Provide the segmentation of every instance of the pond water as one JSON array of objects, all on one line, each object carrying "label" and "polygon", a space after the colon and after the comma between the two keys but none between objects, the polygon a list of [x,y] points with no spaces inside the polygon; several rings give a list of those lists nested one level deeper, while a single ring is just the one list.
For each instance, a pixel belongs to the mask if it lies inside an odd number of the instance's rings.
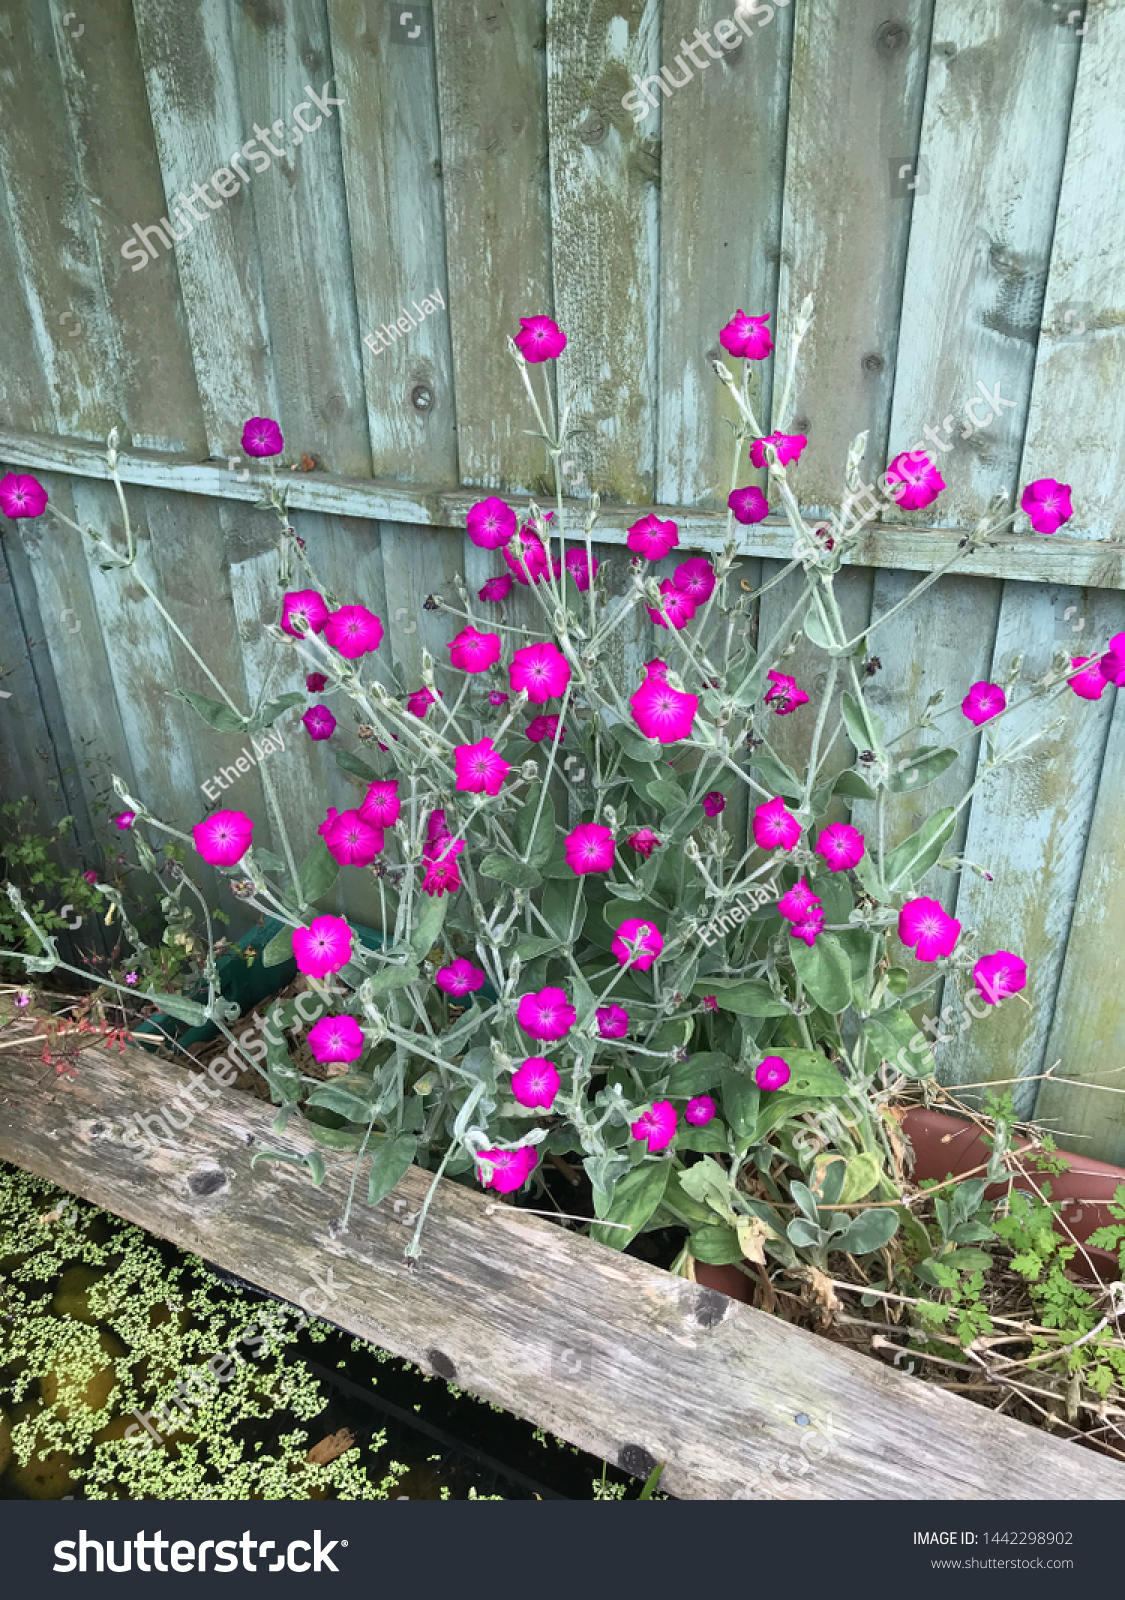
[{"label": "pond water", "polygon": [[322,1321],[301,1322],[298,1310],[35,1178],[0,1163],[0,1498],[253,1499],[323,1498],[366,1499],[635,1499],[641,1484],[614,1468]]}]

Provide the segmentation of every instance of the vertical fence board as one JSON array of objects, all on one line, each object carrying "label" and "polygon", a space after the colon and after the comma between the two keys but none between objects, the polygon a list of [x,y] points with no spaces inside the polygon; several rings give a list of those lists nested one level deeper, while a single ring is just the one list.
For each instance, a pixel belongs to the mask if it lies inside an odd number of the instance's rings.
[{"label": "vertical fence board", "polygon": [[[713,375],[711,360],[725,358],[717,336],[738,306],[755,315],[774,310],[777,304],[792,11],[780,11],[763,31],[760,17],[735,30],[738,42],[728,53],[715,41],[721,60],[712,60],[706,46],[693,43],[702,8],[709,31],[732,12],[725,0],[664,0],[663,54],[674,79],[685,75],[675,61],[685,40],[703,65],[668,98],[653,86],[657,104],[637,126],[641,135],[659,124],[662,128],[659,359],[660,398],[656,498],[666,504],[725,505],[730,486],[730,435],[719,418],[735,419],[738,410]],[[772,363],[752,363],[752,399],[760,418],[768,416],[768,393],[761,392]],[[742,364],[728,357],[733,370]]]},{"label": "vertical fence board", "polygon": [[787,432],[806,433],[810,442],[795,478],[802,504],[821,509],[840,503],[847,449],[858,432],[870,430],[868,464],[880,459],[887,434],[910,217],[909,196],[891,183],[892,164],[914,160],[925,82],[925,62],[934,0],[910,0],[889,14],[882,0],[798,0],[790,93],[779,301],[773,427],[777,426],[787,347],[794,318],[806,293],[815,295],[815,321],[803,347]]},{"label": "vertical fence board", "polygon": [[522,432],[535,421],[528,413],[527,397],[505,341],[519,331],[519,317],[554,312],[551,278],[545,63],[545,0],[472,0],[440,0],[435,8],[443,189],[449,277],[449,311],[457,401],[457,438],[461,482],[516,492],[546,493],[542,443]]},{"label": "vertical fence board", "polygon": [[1118,0],[1089,0],[1082,46],[1024,452],[1022,482],[1049,475],[1072,483],[1075,515],[1065,531],[1104,538],[1120,536],[1122,503],[1125,499],[1125,459],[1121,450],[1121,372],[1125,349],[1125,199],[1120,182],[1106,178],[1125,169],[1125,127],[1116,87],[1125,49],[1125,6]]},{"label": "vertical fence board", "polygon": [[[956,912],[966,934],[974,929],[980,953],[1013,949],[1028,965],[1027,1005],[1009,998],[981,1022],[968,1020],[941,1056],[942,1077],[955,1084],[1034,1076],[1041,1070],[1087,840],[1112,709],[1111,690],[1094,704],[1066,689],[1051,714],[1062,718],[1062,728],[1033,746],[1030,755],[987,776],[973,803],[964,854],[994,875],[993,884],[966,873],[960,880]],[[1032,682],[1048,668],[1057,642],[1068,635],[1068,608],[1077,605],[1092,634],[1103,638],[1125,623],[1125,597],[1119,594],[1047,586],[1007,584],[1002,602],[991,674],[992,681],[1004,682],[1014,656],[1024,655],[1012,698],[1025,699]],[[1043,702],[1036,701],[1004,718],[996,730],[1001,749],[1017,736],[1044,724]],[[1037,1083],[1017,1086],[1016,1105],[1026,1116],[1034,1107]],[[946,985],[945,1001],[954,1001],[950,985]]]},{"label": "vertical fence board", "polygon": [[656,0],[614,0],[614,4],[591,8],[587,0],[548,0],[548,81],[555,302],[569,343],[559,374],[560,396],[577,386],[576,419],[582,417],[585,431],[575,440],[574,457],[588,482],[607,500],[649,501],[655,489],[659,146],[636,126],[620,102],[632,88],[631,74],[652,74],[659,64],[659,7]]},{"label": "vertical fence board", "polygon": [[[379,353],[365,346],[363,357],[373,469],[375,475],[444,484],[457,483],[456,421],[448,311],[436,310],[411,330],[409,320],[419,321],[411,302],[438,293],[449,305],[441,189],[441,155],[432,40],[408,45],[397,32],[393,7],[368,4],[366,0],[328,0],[330,32],[339,93],[347,99],[340,112],[343,166],[360,337],[376,339]],[[409,325],[392,339],[389,325],[401,319]]]},{"label": "vertical fence board", "polygon": [[[937,461],[948,488],[925,513],[894,513],[895,521],[923,515],[946,527],[972,525],[998,490],[1013,492],[1019,464],[1079,45],[1073,29],[1035,0],[936,0],[921,148],[927,192],[915,195],[905,283],[891,430],[892,453],[922,444]],[[992,415],[978,385],[998,394],[1000,416]],[[975,418],[992,417],[974,431],[964,408],[976,399]]]},{"label": "vertical fence board", "polygon": [[1125,973],[1125,841],[1120,824],[1121,795],[1125,786],[1125,706],[1117,703],[1114,713],[1051,1027],[1043,1060],[1044,1071],[1059,1061],[1058,1076],[1071,1082],[1041,1085],[1035,1115],[1052,1122],[1075,1140],[1074,1148],[1125,1166],[1125,1093],[1125,1032],[1125,1010],[1120,1003]]}]

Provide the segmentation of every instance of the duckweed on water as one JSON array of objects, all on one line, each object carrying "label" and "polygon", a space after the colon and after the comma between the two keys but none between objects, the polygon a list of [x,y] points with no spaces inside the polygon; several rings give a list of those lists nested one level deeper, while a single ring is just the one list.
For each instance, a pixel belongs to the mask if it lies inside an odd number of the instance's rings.
[{"label": "duckweed on water", "polygon": [[[111,1499],[386,1499],[395,1493],[406,1468],[384,1457],[386,1434],[379,1432],[325,1464],[305,1459],[324,1431],[311,1426],[327,1404],[320,1385],[294,1350],[298,1331],[244,1292],[213,1280],[200,1260],[166,1251],[140,1229],[83,1204],[38,1178],[0,1168],[0,1469],[8,1497]],[[171,1404],[176,1386],[225,1350],[253,1323],[265,1339],[186,1415]],[[136,1420],[163,1403],[175,1423],[154,1416],[160,1444]],[[322,1344],[333,1330],[314,1320],[306,1324],[305,1337]]]}]

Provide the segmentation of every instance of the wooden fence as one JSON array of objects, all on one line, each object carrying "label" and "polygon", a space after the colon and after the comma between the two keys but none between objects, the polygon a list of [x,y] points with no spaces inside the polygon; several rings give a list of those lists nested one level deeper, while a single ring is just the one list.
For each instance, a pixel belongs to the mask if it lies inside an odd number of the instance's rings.
[{"label": "wooden fence", "polygon": [[[383,670],[415,688],[423,645],[441,654],[450,628],[420,603],[463,568],[475,588],[495,566],[461,532],[473,485],[542,493],[545,467],[504,342],[523,313],[554,314],[571,340],[559,373],[585,423],[565,468],[579,499],[594,486],[610,504],[600,554],[612,556],[637,505],[681,506],[688,545],[714,549],[728,468],[727,404],[709,370],[719,329],[736,307],[769,313],[780,346],[806,292],[818,307],[799,376],[802,502],[812,512],[837,504],[848,442],[868,429],[867,477],[929,430],[949,489],[930,510],[875,529],[841,583],[845,616],[857,629],[939,560],[995,493],[1050,474],[1073,484],[1077,513],[1065,536],[1016,538],[982,552],[881,633],[875,695],[894,732],[939,688],[958,699],[974,679],[1041,674],[1059,644],[1080,649],[1124,626],[1120,361],[1125,323],[1125,134],[1115,70],[1125,55],[1125,1],[793,0],[713,35],[738,47],[692,44],[735,12],[730,0],[440,0],[405,11],[399,0],[89,0],[73,14],[42,0],[15,0],[0,21],[0,461],[36,472],[65,511],[107,532],[117,516],[96,443],[120,425],[143,571],[233,693],[255,695],[274,662],[257,624],[277,609],[275,549],[239,451],[244,418],[276,416],[292,462],[311,454],[318,470],[293,476],[294,523],[335,590],[366,601],[390,623]],[[1125,726],[1111,689],[1097,705],[1075,700],[1041,753],[974,792],[953,847],[995,877],[935,875],[935,892],[992,947],[1015,945],[1029,961],[1031,1008],[1011,1002],[939,1051],[950,1082],[1016,1079],[1029,1112],[1045,1066],[1071,1081],[1038,1094],[1038,1108],[1089,1153],[1125,1162],[1125,1013],[1122,1008]],[[5,525],[0,572],[0,794],[34,794],[47,814],[74,813],[80,845],[91,848],[108,770],[182,827],[208,809],[199,786],[239,754],[166,692],[207,686],[175,637],[72,537],[45,520]],[[302,733],[273,758],[275,782],[306,841],[319,814],[308,796],[350,797],[349,780]],[[981,758],[975,742],[933,788],[897,804],[895,833],[969,793]],[[768,576],[788,541],[774,522],[745,531],[746,577]],[[621,102],[664,65],[677,84],[639,121]],[[436,309],[389,348],[362,343],[429,295]],[[759,623],[773,631],[793,602],[786,583],[763,598]],[[621,671],[630,676],[653,648],[640,626],[622,646]],[[781,725],[785,756],[798,757],[810,730],[796,717]],[[252,769],[230,798],[260,812],[260,780]],[[760,413],[769,415],[773,375],[767,362],[756,379]]]}]

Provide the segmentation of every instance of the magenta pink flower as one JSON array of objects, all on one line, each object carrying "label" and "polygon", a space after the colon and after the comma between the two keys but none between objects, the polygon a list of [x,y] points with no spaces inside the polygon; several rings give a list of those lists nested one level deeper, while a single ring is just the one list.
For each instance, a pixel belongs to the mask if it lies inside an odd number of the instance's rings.
[{"label": "magenta pink flower", "polygon": [[668,669],[667,664],[662,660],[658,658],[654,659],[646,663],[644,669],[647,677],[660,679],[662,680],[666,677]]},{"label": "magenta pink flower", "polygon": [[615,1039],[624,1037],[627,1033],[629,1024],[629,1016],[627,1011],[617,1003],[613,1003],[596,1009],[596,1018],[600,1036],[605,1039]]},{"label": "magenta pink flower", "polygon": [[501,554],[510,571],[521,585],[528,586],[544,579],[549,571],[548,555],[538,534],[528,526],[523,526],[511,543],[502,549]]},{"label": "magenta pink flower", "polygon": [[787,851],[793,849],[800,837],[801,829],[796,819],[787,810],[781,796],[759,805],[753,814],[753,831],[756,845],[763,850],[783,849]]},{"label": "magenta pink flower", "polygon": [[293,951],[300,971],[307,976],[320,979],[343,969],[351,961],[353,934],[347,922],[342,918],[325,914],[313,920],[308,928],[294,929],[292,937]]},{"label": "magenta pink flower", "polygon": [[514,511],[500,498],[492,496],[474,504],[467,515],[467,530],[471,542],[483,549],[495,549],[506,545],[517,529],[518,520]]},{"label": "magenta pink flower", "polygon": [[337,725],[335,717],[325,705],[319,704],[308,709],[300,720],[305,726],[311,740],[316,741],[324,741],[331,737]]},{"label": "magenta pink flower", "polygon": [[833,823],[822,829],[818,837],[814,848],[823,858],[832,873],[854,868],[864,855],[864,836],[853,827],[842,823]]},{"label": "magenta pink flower", "polygon": [[327,678],[324,674],[317,672],[312,672],[306,678],[306,688],[308,692],[315,694],[322,692],[327,686]]},{"label": "magenta pink flower", "polygon": [[509,1193],[520,1189],[537,1165],[538,1157],[534,1149],[528,1145],[515,1150],[492,1149],[479,1152],[476,1158],[478,1163],[478,1176],[483,1188],[491,1187],[499,1193]]},{"label": "magenta pink flower", "polygon": [[679,544],[677,524],[672,520],[663,521],[650,512],[630,527],[627,537],[627,544],[629,549],[653,562],[660,560]]},{"label": "magenta pink flower", "polygon": [[709,600],[715,588],[716,581],[713,569],[709,561],[702,557],[693,557],[683,562],[675,568],[674,579],[675,587],[698,606]]},{"label": "magenta pink flower", "polygon": [[698,696],[677,691],[661,678],[654,674],[649,676],[631,698],[630,704],[634,721],[643,735],[666,745],[686,738],[690,735],[698,706]]},{"label": "magenta pink flower", "polygon": [[540,642],[516,649],[509,669],[510,687],[514,694],[526,689],[530,703],[541,705],[551,698],[561,696],[571,680],[571,666],[555,645],[549,642]]},{"label": "magenta pink flower", "polygon": [[488,693],[488,701],[491,706],[498,707],[508,702],[511,697],[503,691],[493,690]]},{"label": "magenta pink flower", "polygon": [[[576,548],[567,551],[565,561],[567,570],[580,592],[586,592],[589,588],[592,577],[596,575],[598,564],[597,558],[592,558],[592,568],[589,564],[585,550]],[[553,561],[553,570],[556,578],[561,576],[562,564],[557,556]]]},{"label": "magenta pink flower", "polygon": [[339,863],[364,867],[370,865],[384,849],[384,832],[365,820],[360,810],[352,809],[340,813],[323,836],[329,852]]},{"label": "magenta pink flower", "polygon": [[339,814],[336,808],[329,807],[326,818],[318,827],[318,833],[325,838],[337,819]]},{"label": "magenta pink flower", "polygon": [[1018,956],[1006,951],[999,951],[977,960],[973,970],[973,980],[987,1004],[995,1004],[1026,987],[1027,971],[1025,962]]},{"label": "magenta pink flower", "polygon": [[766,1056],[755,1070],[755,1082],[761,1090],[772,1091],[782,1088],[789,1081],[791,1074],[788,1063],[781,1056]]},{"label": "magenta pink flower", "polygon": [[91,885],[96,884],[98,876],[97,872],[93,870],[88,870],[83,873],[84,880]]},{"label": "magenta pink flower", "polygon": [[504,574],[489,578],[479,591],[480,600],[490,603],[500,603],[505,600],[512,586],[513,578],[511,574]]},{"label": "magenta pink flower", "polygon": [[927,962],[951,955],[961,931],[961,923],[948,915],[938,901],[927,897],[917,897],[904,904],[899,913],[898,936],[907,948],[915,948],[916,959]]},{"label": "magenta pink flower", "polygon": [[493,797],[499,794],[505,778],[510,770],[510,765],[497,751],[491,739],[485,738],[476,744],[457,746],[454,751],[456,771],[456,787],[458,791],[486,794]]},{"label": "magenta pink flower", "polygon": [[662,599],[659,607],[646,606],[649,616],[658,626],[680,630],[694,617],[696,608],[694,601],[688,596],[680,591],[670,579],[664,579],[660,586]]},{"label": "magenta pink flower", "polygon": [[471,624],[466,626],[456,638],[448,644],[452,666],[471,674],[486,671],[498,661],[501,653],[501,641],[498,633],[479,633]]},{"label": "magenta pink flower", "polygon": [[792,921],[789,936],[803,940],[809,948],[814,946],[817,938],[824,928],[825,916],[822,906],[818,902]]},{"label": "magenta pink flower", "polygon": [[0,482],[0,508],[9,519],[34,518],[40,516],[48,504],[48,493],[33,476],[8,472]]},{"label": "magenta pink flower", "polygon": [[794,921],[798,920],[814,908],[819,906],[819,901],[804,878],[800,877],[794,887],[785,893],[778,901],[778,909],[781,916],[787,920]]},{"label": "magenta pink flower", "polygon": [[762,522],[769,514],[768,499],[758,486],[749,485],[732,491],[728,498],[728,505],[739,524],[752,525]]},{"label": "magenta pink flower", "polygon": [[774,348],[770,333],[766,326],[771,314],[756,317],[749,316],[739,309],[729,323],[722,328],[719,337],[722,347],[736,357],[757,360],[765,359]]},{"label": "magenta pink flower", "polygon": [[464,840],[453,840],[448,833],[423,850],[424,873],[422,890],[429,895],[439,897],[446,892],[453,893],[461,887],[457,858],[465,848]]},{"label": "magenta pink flower", "polygon": [[1007,708],[1006,697],[1002,687],[988,682],[982,681],[973,684],[962,702],[962,712],[974,725],[979,726]]},{"label": "magenta pink flower", "polygon": [[798,686],[794,678],[771,668],[767,674],[771,686],[764,696],[764,700],[778,716],[790,714],[804,704],[808,703],[809,697]]},{"label": "magenta pink flower", "polygon": [[654,849],[658,848],[660,844],[659,837],[649,828],[645,827],[637,830],[627,837],[626,843],[646,860],[650,857]]},{"label": "magenta pink flower", "polygon": [[655,925],[643,919],[629,918],[620,924],[612,941],[611,950],[621,964],[632,967],[639,971],[647,971],[664,949],[664,941],[662,935]]},{"label": "magenta pink flower", "polygon": [[254,825],[252,820],[243,812],[223,810],[212,814],[193,828],[193,838],[196,850],[207,863],[217,866],[231,866],[241,860],[251,846]]},{"label": "magenta pink flower", "polygon": [[921,509],[932,503],[946,486],[937,468],[925,452],[901,452],[887,467],[885,477],[888,482],[898,486],[889,491],[892,497],[901,508],[909,510]]},{"label": "magenta pink flower", "polygon": [[705,1011],[714,1012],[718,1012],[718,1006],[717,997],[713,995],[703,996],[703,1003]]},{"label": "magenta pink flower", "polygon": [[17,1008],[22,1009],[26,1008],[30,1004],[31,996],[27,993],[22,991],[16,994],[14,1002]]},{"label": "magenta pink flower", "polygon": [[439,808],[432,811],[427,820],[427,837],[425,850],[428,851],[435,847],[442,841],[451,837],[444,809]]},{"label": "magenta pink flower", "polygon": [[772,445],[777,452],[778,462],[783,467],[792,461],[798,461],[808,442],[805,435],[791,435],[775,432],[751,442],[750,454],[753,465],[761,471],[767,466],[765,451],[767,445]]},{"label": "magenta pink flower", "polygon": [[610,872],[613,868],[615,847],[612,831],[604,826],[592,823],[577,825],[565,839],[565,853],[568,864],[575,875]]},{"label": "magenta pink flower", "polygon": [[323,631],[329,619],[329,612],[323,597],[315,590],[288,592],[283,598],[283,608],[280,626],[284,632],[293,637],[300,638],[311,632],[319,634]]},{"label": "magenta pink flower", "polygon": [[1110,637],[1107,650],[1100,660],[1100,671],[1107,681],[1114,683],[1118,687],[1125,686],[1125,631]]},{"label": "magenta pink flower", "polygon": [[486,976],[484,971],[465,958],[457,958],[452,963],[439,969],[435,976],[435,984],[447,994],[457,997],[479,990],[483,986]]},{"label": "magenta pink flower", "polygon": [[1073,516],[1070,486],[1062,484],[1051,478],[1036,480],[1026,487],[1021,498],[1021,509],[1029,515],[1033,529],[1041,534],[1052,535]]},{"label": "magenta pink flower", "polygon": [[136,811],[125,811],[115,815],[112,819],[114,823],[120,831],[126,831],[132,826],[136,819],[137,815]]},{"label": "magenta pink flower", "polygon": [[283,452],[284,444],[279,425],[273,419],[257,417],[247,420],[242,435],[242,446],[247,455],[262,458],[275,456]]},{"label": "magenta pink flower", "polygon": [[535,364],[555,359],[563,352],[567,343],[566,336],[554,321],[545,315],[520,318],[521,330],[515,337],[515,341],[528,363]]},{"label": "magenta pink flower", "polygon": [[630,1131],[633,1138],[647,1145],[649,1154],[656,1154],[669,1146],[675,1137],[678,1124],[678,1116],[670,1101],[664,1100],[655,1103],[630,1125]]},{"label": "magenta pink flower", "polygon": [[349,1015],[323,1017],[311,1028],[308,1035],[308,1045],[315,1059],[320,1063],[351,1062],[358,1060],[364,1052],[365,1042],[362,1030],[355,1018]]},{"label": "magenta pink flower", "polygon": [[565,739],[565,729],[558,731],[559,717],[553,714],[544,714],[536,717],[530,722],[526,730],[526,735],[529,740],[538,743],[548,740],[554,742],[557,736],[560,743]]},{"label": "magenta pink flower", "polygon": [[1079,658],[1072,658],[1072,669],[1085,668],[1081,671],[1073,671],[1067,680],[1071,688],[1079,697],[1091,700],[1100,699],[1108,681],[1103,672],[1100,658]]},{"label": "magenta pink flower", "polygon": [[407,700],[407,711],[420,720],[424,720],[431,704],[437,703],[440,691],[436,694],[431,688],[423,687],[411,693]]},{"label": "magenta pink flower", "polygon": [[324,637],[327,643],[349,660],[353,660],[378,649],[383,637],[383,627],[379,618],[363,606],[345,606],[332,613],[324,629]]},{"label": "magenta pink flower", "polygon": [[520,1106],[549,1110],[555,1100],[560,1084],[560,1075],[554,1062],[541,1057],[529,1057],[524,1060],[518,1070],[513,1073],[511,1084],[513,1095]]},{"label": "magenta pink flower", "polygon": [[565,1037],[576,1022],[576,1011],[561,988],[548,986],[537,992],[529,992],[520,997],[517,1009],[517,1019],[522,1029],[534,1038],[547,1041],[556,1041]]},{"label": "magenta pink flower", "polygon": [[726,799],[722,791],[715,790],[707,793],[702,802],[703,810],[708,817],[714,817],[722,813],[726,805]]},{"label": "magenta pink flower", "polygon": [[359,815],[373,827],[382,829],[392,826],[398,819],[401,812],[401,802],[398,795],[398,779],[374,781],[369,787],[366,795],[359,808]]},{"label": "magenta pink flower", "polygon": [[685,1120],[695,1126],[706,1126],[712,1121],[716,1114],[716,1104],[711,1096],[704,1094],[689,1099],[685,1111]]}]

